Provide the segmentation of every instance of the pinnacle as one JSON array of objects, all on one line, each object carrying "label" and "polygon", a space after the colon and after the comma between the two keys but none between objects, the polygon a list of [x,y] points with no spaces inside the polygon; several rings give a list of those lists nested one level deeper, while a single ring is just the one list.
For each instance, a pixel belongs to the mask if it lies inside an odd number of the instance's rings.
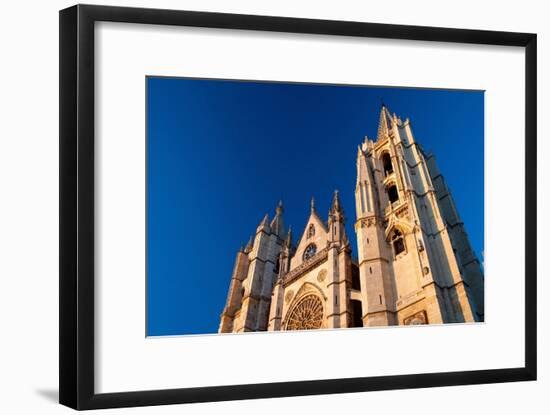
[{"label": "pinnacle", "polygon": [[339,195],[339,191],[336,189],[334,192],[333,200],[332,204],[332,208],[336,211],[342,210],[341,209]]},{"label": "pinnacle", "polygon": [[276,208],[276,213],[277,215],[281,215],[283,213],[284,209],[283,203],[282,200],[279,200],[279,201]]},{"label": "pinnacle", "polygon": [[259,225],[259,227],[267,226],[269,223],[269,218],[268,213],[266,213]]},{"label": "pinnacle", "polygon": [[243,251],[243,252],[247,253],[251,251],[253,246],[253,237],[251,236]]},{"label": "pinnacle", "polygon": [[276,208],[276,214],[271,223],[271,229],[273,233],[282,238],[284,237],[284,233],[283,208],[283,204],[280,200]]},{"label": "pinnacle", "polygon": [[287,234],[286,241],[286,246],[290,248],[290,247],[292,243],[292,230],[290,226],[289,227]]}]

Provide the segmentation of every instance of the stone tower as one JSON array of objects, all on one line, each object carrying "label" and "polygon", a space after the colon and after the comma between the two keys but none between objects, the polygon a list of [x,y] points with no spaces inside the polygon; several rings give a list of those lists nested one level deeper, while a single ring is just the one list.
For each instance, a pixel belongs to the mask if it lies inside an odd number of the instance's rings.
[{"label": "stone tower", "polygon": [[357,219],[355,226],[357,237],[364,326],[401,324],[471,322],[483,320],[483,276],[480,265],[471,247],[450,193],[432,155],[426,155],[414,138],[409,120],[402,120],[382,105],[376,142],[367,138],[357,151],[357,179],[355,192]]},{"label": "stone tower", "polygon": [[283,205],[279,202],[272,222],[266,215],[246,247],[238,252],[227,299],[219,327],[220,332],[309,329],[420,324],[432,324],[483,321],[484,281],[480,264],[472,249],[451,195],[432,155],[427,155],[414,138],[409,120],[402,120],[382,105],[376,141],[366,138],[357,151],[357,176],[355,192],[357,250],[358,262],[352,261],[350,243],[346,234],[344,210],[338,192],[335,193],[325,222],[320,218],[312,198],[308,220],[298,242],[294,247],[291,230],[285,231],[283,220]]},{"label": "stone tower", "polygon": [[280,268],[279,257],[284,244],[286,235],[284,230],[283,211],[283,204],[279,202],[275,216],[270,223],[267,213],[258,226],[255,234],[250,240],[246,247],[237,252],[236,259],[226,303],[221,319],[219,332],[266,331],[267,329],[273,287]]}]

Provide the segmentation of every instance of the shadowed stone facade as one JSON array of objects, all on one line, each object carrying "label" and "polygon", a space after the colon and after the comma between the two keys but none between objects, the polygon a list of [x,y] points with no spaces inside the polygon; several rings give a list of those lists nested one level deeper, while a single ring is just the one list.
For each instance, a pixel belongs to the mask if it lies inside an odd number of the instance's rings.
[{"label": "shadowed stone facade", "polygon": [[451,195],[432,155],[427,155],[414,138],[409,120],[402,120],[382,105],[376,142],[367,138],[357,149],[357,176],[355,195],[357,249],[358,261],[352,261],[350,243],[346,235],[344,211],[337,190],[334,195],[326,222],[318,215],[312,198],[309,218],[297,244],[292,242],[292,232],[284,227],[282,202],[278,205],[273,220],[265,216],[247,246],[238,252],[219,329],[221,333],[231,332],[449,323],[484,321],[484,279],[480,264],[472,249]]}]

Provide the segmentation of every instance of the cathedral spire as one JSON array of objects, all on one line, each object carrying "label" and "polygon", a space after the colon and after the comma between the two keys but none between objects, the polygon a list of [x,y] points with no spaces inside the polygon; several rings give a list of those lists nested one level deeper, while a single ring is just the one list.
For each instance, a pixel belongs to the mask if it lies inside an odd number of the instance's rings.
[{"label": "cathedral spire", "polygon": [[391,128],[392,119],[390,113],[385,105],[383,103],[380,111],[377,140],[380,140],[384,138],[388,135]]},{"label": "cathedral spire", "polygon": [[270,227],[273,233],[274,233],[280,237],[284,237],[284,228],[283,213],[284,211],[283,204],[282,200],[280,200],[276,208],[276,214],[272,221],[270,225]]}]

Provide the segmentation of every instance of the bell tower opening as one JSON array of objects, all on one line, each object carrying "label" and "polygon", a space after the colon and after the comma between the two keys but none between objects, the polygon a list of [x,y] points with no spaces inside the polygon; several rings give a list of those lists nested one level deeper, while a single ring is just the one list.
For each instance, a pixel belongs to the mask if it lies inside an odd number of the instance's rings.
[{"label": "bell tower opening", "polygon": [[392,163],[391,158],[388,152],[384,152],[381,158],[383,166],[384,174],[385,178],[386,177],[393,173],[393,167]]},{"label": "bell tower opening", "polygon": [[390,201],[391,205],[392,204],[398,201],[399,199],[397,188],[395,184],[391,184],[387,189],[388,197]]},{"label": "bell tower opening", "polygon": [[405,251],[405,246],[404,242],[403,235],[397,228],[393,232],[391,239],[392,244],[394,252],[395,257],[396,256]]}]

